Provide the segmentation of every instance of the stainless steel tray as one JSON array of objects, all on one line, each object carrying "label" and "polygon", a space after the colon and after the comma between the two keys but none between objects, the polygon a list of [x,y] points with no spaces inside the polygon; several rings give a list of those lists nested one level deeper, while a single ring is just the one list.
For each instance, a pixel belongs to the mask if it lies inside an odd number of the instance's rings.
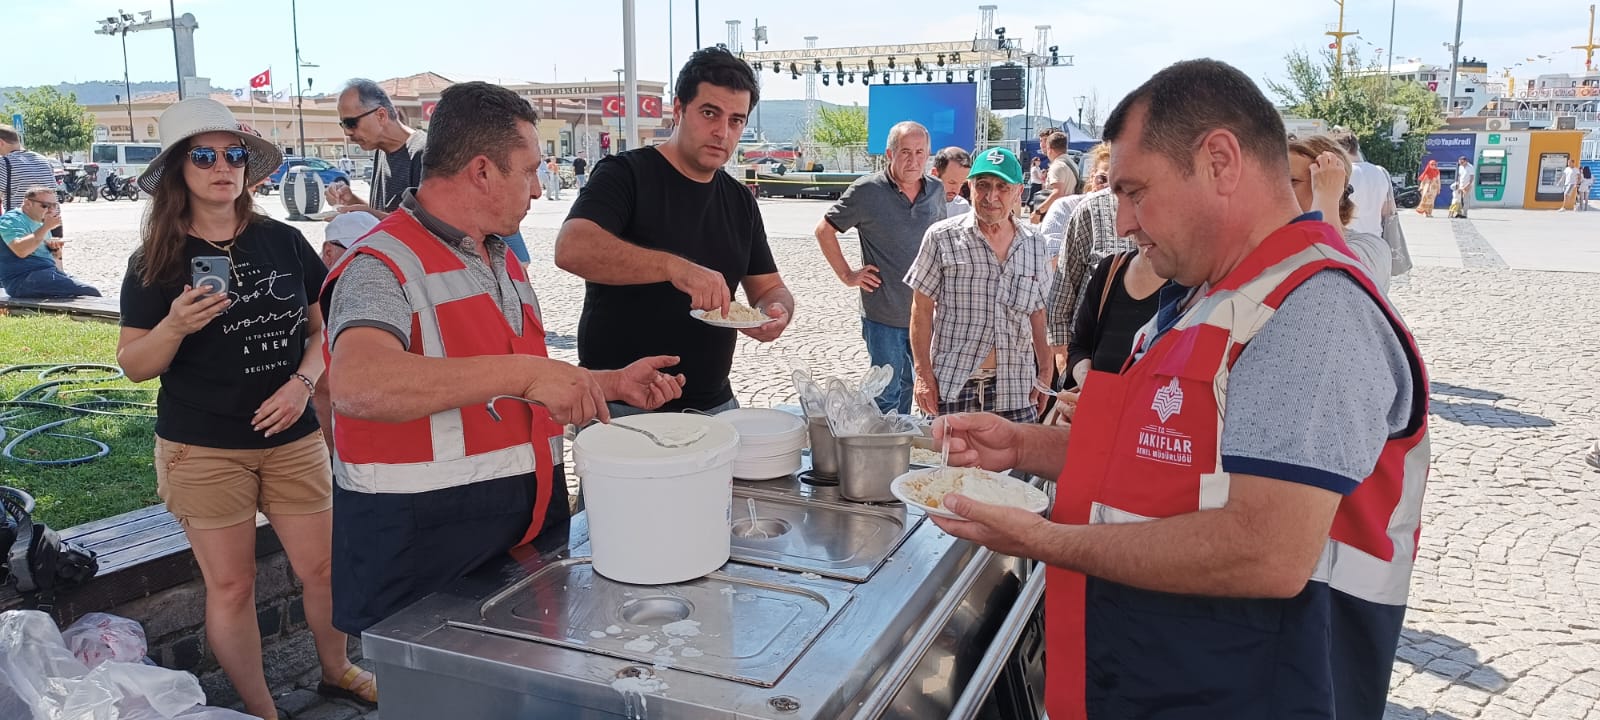
[{"label": "stainless steel tray", "polygon": [[482,623],[448,621],[449,625],[616,657],[764,687],[774,687],[851,599],[850,591],[825,580],[810,581],[773,570],[763,580],[717,573],[686,583],[657,586],[633,586],[609,580],[595,573],[588,557],[556,562],[493,596],[482,605]]},{"label": "stainless steel tray", "polygon": [[[867,581],[923,519],[925,515],[908,513],[903,506],[875,506],[820,502],[813,500],[749,490],[737,484],[734,491],[731,557],[733,561],[810,573],[860,583]],[[750,501],[755,502],[755,518],[751,520]]]}]

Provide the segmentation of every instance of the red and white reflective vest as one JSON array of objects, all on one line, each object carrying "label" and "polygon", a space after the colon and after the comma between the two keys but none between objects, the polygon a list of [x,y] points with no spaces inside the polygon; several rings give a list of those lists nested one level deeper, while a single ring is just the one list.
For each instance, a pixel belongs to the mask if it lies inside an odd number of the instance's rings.
[{"label": "red and white reflective vest", "polygon": [[[334,472],[340,487],[356,492],[408,494],[425,492],[535,472],[540,486],[528,539],[542,527],[553,483],[553,446],[564,431],[542,407],[504,401],[495,407],[503,419],[497,422],[481,404],[441,411],[408,422],[386,423],[333,414]],[[436,359],[519,354],[548,357],[535,296],[520,265],[508,251],[505,265],[521,302],[523,325],[521,335],[512,330],[495,297],[481,288],[459,256],[419,223],[411,213],[401,210],[387,216],[331,269],[323,288],[331,287],[358,254],[370,255],[384,262],[398,278],[412,309],[408,348],[411,353]],[[324,341],[324,358],[331,358],[331,346]]]},{"label": "red and white reflective vest", "polygon": [[[1077,409],[1052,521],[1067,524],[1142,522],[1224,507],[1229,501],[1230,476],[1223,468],[1220,446],[1231,366],[1291,292],[1311,276],[1325,269],[1343,269],[1379,304],[1406,351],[1413,373],[1412,420],[1407,433],[1387,440],[1372,474],[1341,500],[1312,580],[1365,603],[1404,607],[1420,532],[1422,499],[1428,466],[1427,380],[1415,342],[1398,315],[1357,264],[1334,228],[1320,222],[1296,222],[1273,233],[1234,270],[1194,303],[1149,350],[1119,373],[1090,372]],[[1085,718],[1086,673],[1102,669],[1092,658],[1121,655],[1130,664],[1119,686],[1100,691],[1173,707],[1194,706],[1240,690],[1224,676],[1249,673],[1236,661],[1237,646],[1199,647],[1180,630],[1140,647],[1116,647],[1117,643],[1150,641],[1102,637],[1100,624],[1086,628],[1084,616],[1110,617],[1096,604],[1106,581],[1097,579],[1087,598],[1085,575],[1052,567],[1047,570],[1046,624],[1048,668],[1047,705],[1051,718],[1064,720]],[[1193,694],[1160,697],[1193,678],[1173,678],[1172,667],[1194,668],[1166,660],[1189,653],[1214,666],[1220,681]],[[1212,599],[1166,596],[1158,602],[1202,608]],[[1391,670],[1387,663],[1359,670],[1386,684]],[[1270,657],[1265,664],[1293,674],[1289,657]],[[1331,643],[1341,641],[1336,618]],[[1340,658],[1333,659],[1332,675],[1338,675]]]}]

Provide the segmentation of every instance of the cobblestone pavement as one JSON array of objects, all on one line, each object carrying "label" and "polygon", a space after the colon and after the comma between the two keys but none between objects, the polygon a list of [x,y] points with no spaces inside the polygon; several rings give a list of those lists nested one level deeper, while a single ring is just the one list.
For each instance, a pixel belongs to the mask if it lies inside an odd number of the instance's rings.
[{"label": "cobblestone pavement", "polygon": [[[1419,228],[1420,218],[1406,218],[1407,228],[1433,234],[1438,255],[1455,257],[1423,266],[1396,282],[1392,294],[1425,352],[1433,387],[1433,461],[1422,541],[1405,630],[1395,663],[1387,718],[1394,720],[1600,719],[1600,499],[1594,491],[1600,475],[1582,463],[1600,420],[1600,345],[1594,341],[1595,318],[1600,316],[1600,274],[1507,269],[1504,265],[1461,268],[1463,257],[1492,244],[1514,269],[1547,238],[1552,218],[1538,218],[1524,237],[1514,234],[1515,214],[1497,218]],[[779,341],[764,345],[740,339],[732,382],[741,401],[749,406],[794,402],[785,358],[802,357],[817,374],[856,378],[867,366],[853,294],[835,281],[808,234],[822,204],[766,207],[778,263],[800,303],[795,322]],[[537,268],[533,282],[543,301],[553,356],[573,360],[582,283],[549,263],[554,228],[567,204],[539,201],[524,228]],[[85,223],[68,261],[80,263],[87,278],[115,288],[132,242],[132,227]],[[342,704],[307,702],[294,717],[346,720],[360,713]],[[1584,235],[1558,239],[1567,258],[1588,257],[1583,241],[1600,247],[1596,223],[1584,223]],[[301,687],[292,689],[295,703],[315,699]],[[314,241],[320,240],[320,225],[302,224]],[[1493,229],[1469,227],[1493,220]]]}]

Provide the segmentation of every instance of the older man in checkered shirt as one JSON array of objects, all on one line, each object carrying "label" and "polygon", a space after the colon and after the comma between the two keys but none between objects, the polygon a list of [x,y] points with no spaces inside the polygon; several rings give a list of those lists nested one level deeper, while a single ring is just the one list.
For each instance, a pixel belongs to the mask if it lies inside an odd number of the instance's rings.
[{"label": "older man in checkered shirt", "polygon": [[930,415],[988,410],[1016,422],[1034,422],[1050,380],[1050,351],[1045,332],[1045,305],[1049,274],[1044,239],[1031,225],[1016,220],[1024,179],[1021,165],[1009,149],[995,148],[977,154],[968,177],[973,211],[930,226],[905,281],[913,290],[910,336],[914,367],[914,396],[919,408]]}]

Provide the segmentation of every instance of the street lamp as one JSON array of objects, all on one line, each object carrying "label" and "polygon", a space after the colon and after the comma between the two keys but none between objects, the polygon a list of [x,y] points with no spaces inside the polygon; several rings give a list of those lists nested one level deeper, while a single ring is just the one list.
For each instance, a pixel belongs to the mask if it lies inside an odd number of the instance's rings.
[{"label": "street lamp", "polygon": [[1081,129],[1082,126],[1083,118],[1083,111],[1087,100],[1087,96],[1077,96],[1073,99],[1076,101],[1077,111],[1077,123]]},{"label": "street lamp", "polygon": [[119,9],[117,15],[108,17],[101,21],[101,28],[96,34],[117,35],[121,37],[124,65],[125,93],[130,141],[136,141],[131,103],[132,96],[126,45],[126,36],[134,21],[133,15]]},{"label": "street lamp", "polygon": [[1447,118],[1454,113],[1454,102],[1456,94],[1456,87],[1459,59],[1459,52],[1461,45],[1461,34],[1462,12],[1465,0],[1458,0],[1458,6],[1455,29],[1454,42],[1445,44],[1451,49],[1452,59],[1449,98],[1449,104],[1446,109]]},{"label": "street lamp", "polygon": [[291,0],[291,14],[296,70],[296,92],[297,122],[299,134],[299,152],[301,157],[307,157],[305,142],[303,111],[303,96],[300,69],[304,67],[317,67],[313,64],[307,64],[301,59],[298,41],[297,6],[296,0]]}]

